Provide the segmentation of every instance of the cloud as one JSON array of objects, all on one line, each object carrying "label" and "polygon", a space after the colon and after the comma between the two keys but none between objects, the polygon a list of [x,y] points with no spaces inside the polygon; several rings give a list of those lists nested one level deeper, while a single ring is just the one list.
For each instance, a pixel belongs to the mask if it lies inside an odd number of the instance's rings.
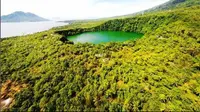
[{"label": "cloud", "polygon": [[1,0],[1,12],[3,15],[11,13],[15,11],[18,11],[31,12],[46,18],[50,18],[57,17],[64,19],[80,19],[95,18],[108,17],[127,14],[150,8],[154,6],[165,2],[169,0]]},{"label": "cloud", "polygon": [[112,3],[121,3],[134,2],[138,2],[140,0],[94,0],[96,4],[97,3],[107,2]]}]

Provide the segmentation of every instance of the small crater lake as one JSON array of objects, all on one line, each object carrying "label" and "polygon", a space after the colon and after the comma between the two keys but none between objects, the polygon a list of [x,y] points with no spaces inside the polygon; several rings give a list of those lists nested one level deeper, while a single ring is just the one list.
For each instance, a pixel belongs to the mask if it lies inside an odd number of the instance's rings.
[{"label": "small crater lake", "polygon": [[129,32],[115,31],[101,31],[99,32],[88,32],[76,35],[65,37],[69,40],[74,42],[75,43],[87,43],[85,42],[96,44],[110,42],[123,42],[129,40],[135,40],[142,37],[144,35],[140,33]]}]

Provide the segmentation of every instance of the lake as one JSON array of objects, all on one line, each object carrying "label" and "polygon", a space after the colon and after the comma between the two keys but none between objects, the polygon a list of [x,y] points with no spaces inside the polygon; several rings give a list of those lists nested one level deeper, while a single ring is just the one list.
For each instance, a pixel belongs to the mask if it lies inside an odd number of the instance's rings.
[{"label": "lake", "polygon": [[13,23],[15,22],[7,23],[1,23],[1,38],[15,36],[20,36],[28,34],[30,34],[43,31],[48,30],[54,27],[63,26],[68,24],[69,23],[57,22],[52,21],[48,21],[46,22],[19,22]]},{"label": "lake", "polygon": [[74,42],[75,43],[85,43],[87,42],[96,44],[108,42],[123,42],[129,40],[135,40],[142,37],[143,35],[143,34],[131,32],[114,31],[101,31],[99,32],[88,32],[76,35],[65,37],[69,40]]}]

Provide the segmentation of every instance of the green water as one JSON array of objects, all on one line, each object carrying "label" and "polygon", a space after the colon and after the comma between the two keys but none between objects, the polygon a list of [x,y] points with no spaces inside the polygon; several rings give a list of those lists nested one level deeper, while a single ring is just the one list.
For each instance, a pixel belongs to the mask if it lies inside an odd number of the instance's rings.
[{"label": "green water", "polygon": [[70,36],[67,37],[67,39],[74,42],[75,43],[85,43],[87,42],[96,44],[110,42],[123,42],[129,40],[135,40],[142,37],[143,35],[144,34],[130,32],[114,31],[102,31],[98,32],[88,32],[76,35]]}]

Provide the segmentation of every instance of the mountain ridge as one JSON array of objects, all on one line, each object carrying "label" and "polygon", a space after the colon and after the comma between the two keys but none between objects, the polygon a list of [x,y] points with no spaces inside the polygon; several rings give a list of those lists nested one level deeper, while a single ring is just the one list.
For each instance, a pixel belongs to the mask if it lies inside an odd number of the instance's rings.
[{"label": "mountain ridge", "polygon": [[139,15],[143,15],[143,14],[155,12],[162,11],[170,10],[178,8],[188,7],[196,5],[200,5],[200,1],[194,0],[169,0],[169,1],[154,7],[144,10],[130,14],[121,15],[112,17],[110,17],[115,19],[117,18],[130,17]]},{"label": "mountain ridge", "polygon": [[1,16],[1,22],[33,22],[44,21],[48,21],[50,20],[41,17],[35,14],[28,12],[18,11],[16,11],[10,14]]},{"label": "mountain ridge", "polygon": [[168,10],[172,9],[177,8],[189,7],[193,5],[197,5],[200,4],[200,1],[194,0],[169,0],[169,1],[165,3],[154,7],[143,11],[141,12],[150,12],[159,11]]}]

